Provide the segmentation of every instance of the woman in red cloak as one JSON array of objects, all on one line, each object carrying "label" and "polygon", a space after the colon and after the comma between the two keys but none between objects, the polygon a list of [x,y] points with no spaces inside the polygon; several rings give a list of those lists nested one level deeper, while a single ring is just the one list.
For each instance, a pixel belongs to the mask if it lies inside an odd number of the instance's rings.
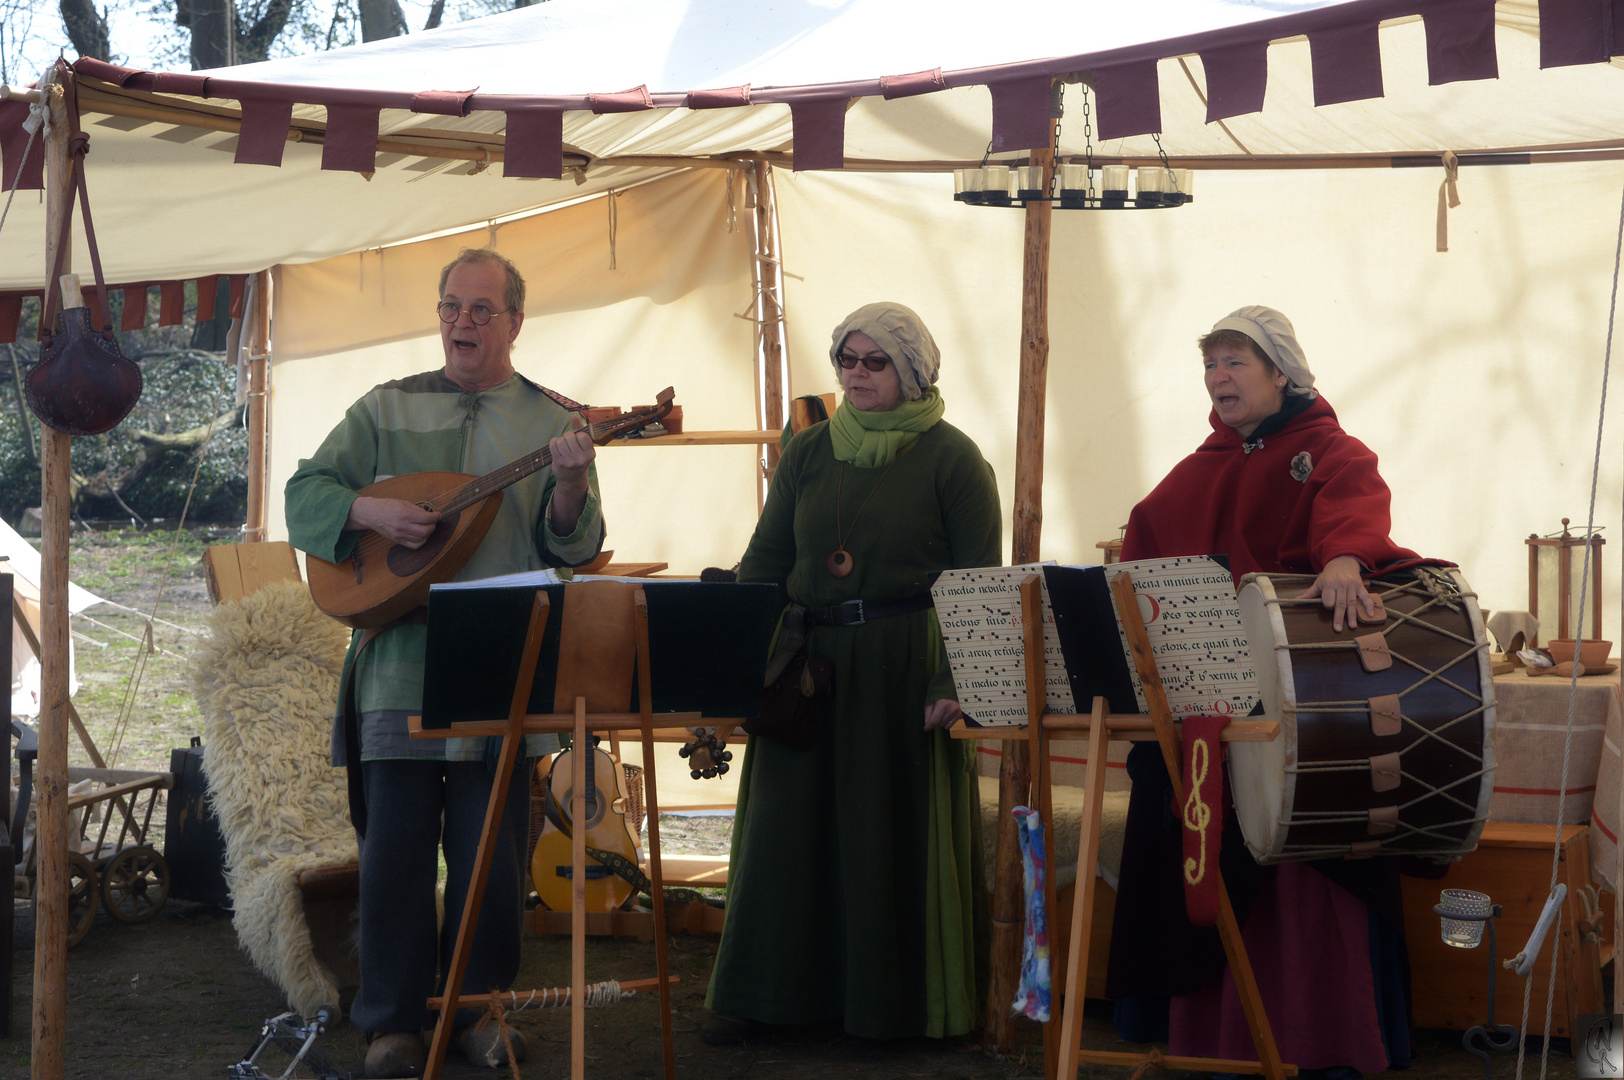
[{"label": "woman in red cloak", "polygon": [[[1419,556],[1390,542],[1390,492],[1378,473],[1376,454],[1342,430],[1331,407],[1313,388],[1314,380],[1290,322],[1275,310],[1254,305],[1235,311],[1200,340],[1213,434],[1175,468],[1131,513],[1122,550],[1123,560],[1210,554],[1226,555],[1235,578],[1254,572],[1318,575],[1306,597],[1320,596],[1339,630],[1376,614],[1362,575],[1415,564]],[[1409,994],[1396,869],[1388,859],[1258,866],[1244,848],[1232,806],[1226,816],[1221,864],[1282,1058],[1313,1075],[1339,1080],[1409,1065]],[[1184,911],[1179,823],[1158,746],[1142,742],[1128,757],[1133,786],[1114,925],[1107,993],[1118,999],[1118,1030],[1129,1041],[1168,1041],[1173,1054],[1244,1060],[1258,1060],[1215,929],[1193,927]]]}]

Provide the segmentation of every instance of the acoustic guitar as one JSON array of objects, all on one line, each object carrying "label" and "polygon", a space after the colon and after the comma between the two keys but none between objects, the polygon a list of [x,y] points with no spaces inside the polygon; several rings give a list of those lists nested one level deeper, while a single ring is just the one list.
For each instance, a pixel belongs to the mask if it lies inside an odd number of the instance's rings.
[{"label": "acoustic guitar", "polygon": [[[585,827],[587,848],[615,854],[636,866],[642,860],[637,833],[625,813],[629,793],[623,768],[611,754],[597,747],[597,737],[591,737],[590,768],[579,769],[575,747],[561,752],[554,759],[546,783],[549,791],[546,818],[531,860],[532,881],[541,901],[549,910],[571,911],[573,866],[572,832],[575,827]],[[586,911],[610,911],[623,906],[633,893],[635,886],[589,854],[586,860]],[[578,823],[570,818],[576,782],[583,784],[584,820]]]},{"label": "acoustic guitar", "polygon": [[[340,622],[360,630],[387,625],[427,601],[430,585],[450,580],[471,557],[495,520],[505,488],[551,464],[551,449],[546,446],[483,476],[434,471],[398,475],[360,488],[359,496],[405,500],[441,515],[431,535],[419,548],[406,548],[369,529],[358,538],[349,557],[338,563],[307,555],[307,571],[312,597],[320,609]],[[674,389],[669,387],[657,395],[657,405],[591,424],[585,429],[595,444],[601,445],[663,419],[673,408]]]}]

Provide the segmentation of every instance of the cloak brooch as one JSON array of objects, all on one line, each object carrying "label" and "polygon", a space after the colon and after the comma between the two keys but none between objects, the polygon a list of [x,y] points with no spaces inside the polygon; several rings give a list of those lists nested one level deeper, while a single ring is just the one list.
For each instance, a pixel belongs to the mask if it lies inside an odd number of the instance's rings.
[{"label": "cloak brooch", "polygon": [[1306,450],[1296,455],[1292,460],[1290,466],[1290,471],[1292,478],[1300,483],[1305,483],[1312,473],[1314,467],[1311,456]]}]

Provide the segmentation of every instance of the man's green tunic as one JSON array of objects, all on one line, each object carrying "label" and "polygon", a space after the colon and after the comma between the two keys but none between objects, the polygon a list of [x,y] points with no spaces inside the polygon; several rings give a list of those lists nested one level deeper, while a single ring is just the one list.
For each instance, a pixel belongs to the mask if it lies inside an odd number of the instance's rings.
[{"label": "man's green tunic", "polygon": [[[491,390],[470,393],[435,370],[377,386],[355,403],[311,458],[305,459],[286,485],[287,518],[291,545],[335,562],[347,558],[360,532],[343,529],[358,488],[389,477],[423,471],[449,471],[483,475],[547,445],[550,439],[570,431],[570,412],[549,393],[517,373]],[[360,658],[355,675],[363,760],[429,757],[477,761],[483,754],[484,739],[409,740],[404,717],[421,709],[426,626],[402,624],[379,635]],[[552,533],[549,509],[555,482],[550,466],[508,487],[489,532],[454,581],[588,562],[598,554],[604,532],[595,468],[589,472],[589,495],[574,532],[565,537]],[[530,757],[557,747],[553,736],[530,736],[527,741]],[[335,764],[342,764],[343,735],[335,731]],[[354,642],[345,670],[354,662]]]},{"label": "man's green tunic", "polygon": [[[926,701],[955,696],[933,609],[852,626],[816,628],[809,633],[809,655],[834,661],[834,697],[819,705],[817,746],[802,753],[766,739],[750,738],[742,767],[729,877],[727,922],[713,975],[709,1005],[714,1011],[782,1025],[842,1016],[847,1032],[873,1038],[961,1035],[977,1025],[986,972],[987,919],[977,791],[971,754],[944,731],[923,732]],[[780,460],[761,519],[740,568],[740,580],[778,582],[791,602],[817,608],[850,600],[893,601],[924,594],[934,573],[945,569],[1001,564],[1001,518],[995,478],[973,441],[947,423],[937,422],[886,468],[861,469],[835,459],[827,422],[796,435]],[[853,555],[852,575],[836,579],[824,563],[839,546]]]}]

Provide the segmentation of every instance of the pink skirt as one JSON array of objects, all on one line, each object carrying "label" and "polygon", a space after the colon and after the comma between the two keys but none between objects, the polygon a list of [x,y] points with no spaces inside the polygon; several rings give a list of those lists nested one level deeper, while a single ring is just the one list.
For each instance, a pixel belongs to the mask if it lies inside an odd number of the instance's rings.
[{"label": "pink skirt", "polygon": [[[1317,871],[1302,864],[1283,864],[1261,893],[1242,934],[1282,1061],[1307,1069],[1351,1066],[1366,1074],[1380,1073],[1389,1068],[1377,1017],[1369,948],[1367,905]],[[1170,1047],[1171,1054],[1254,1061],[1259,1060],[1232,976],[1227,967],[1195,993],[1171,998]]]}]

